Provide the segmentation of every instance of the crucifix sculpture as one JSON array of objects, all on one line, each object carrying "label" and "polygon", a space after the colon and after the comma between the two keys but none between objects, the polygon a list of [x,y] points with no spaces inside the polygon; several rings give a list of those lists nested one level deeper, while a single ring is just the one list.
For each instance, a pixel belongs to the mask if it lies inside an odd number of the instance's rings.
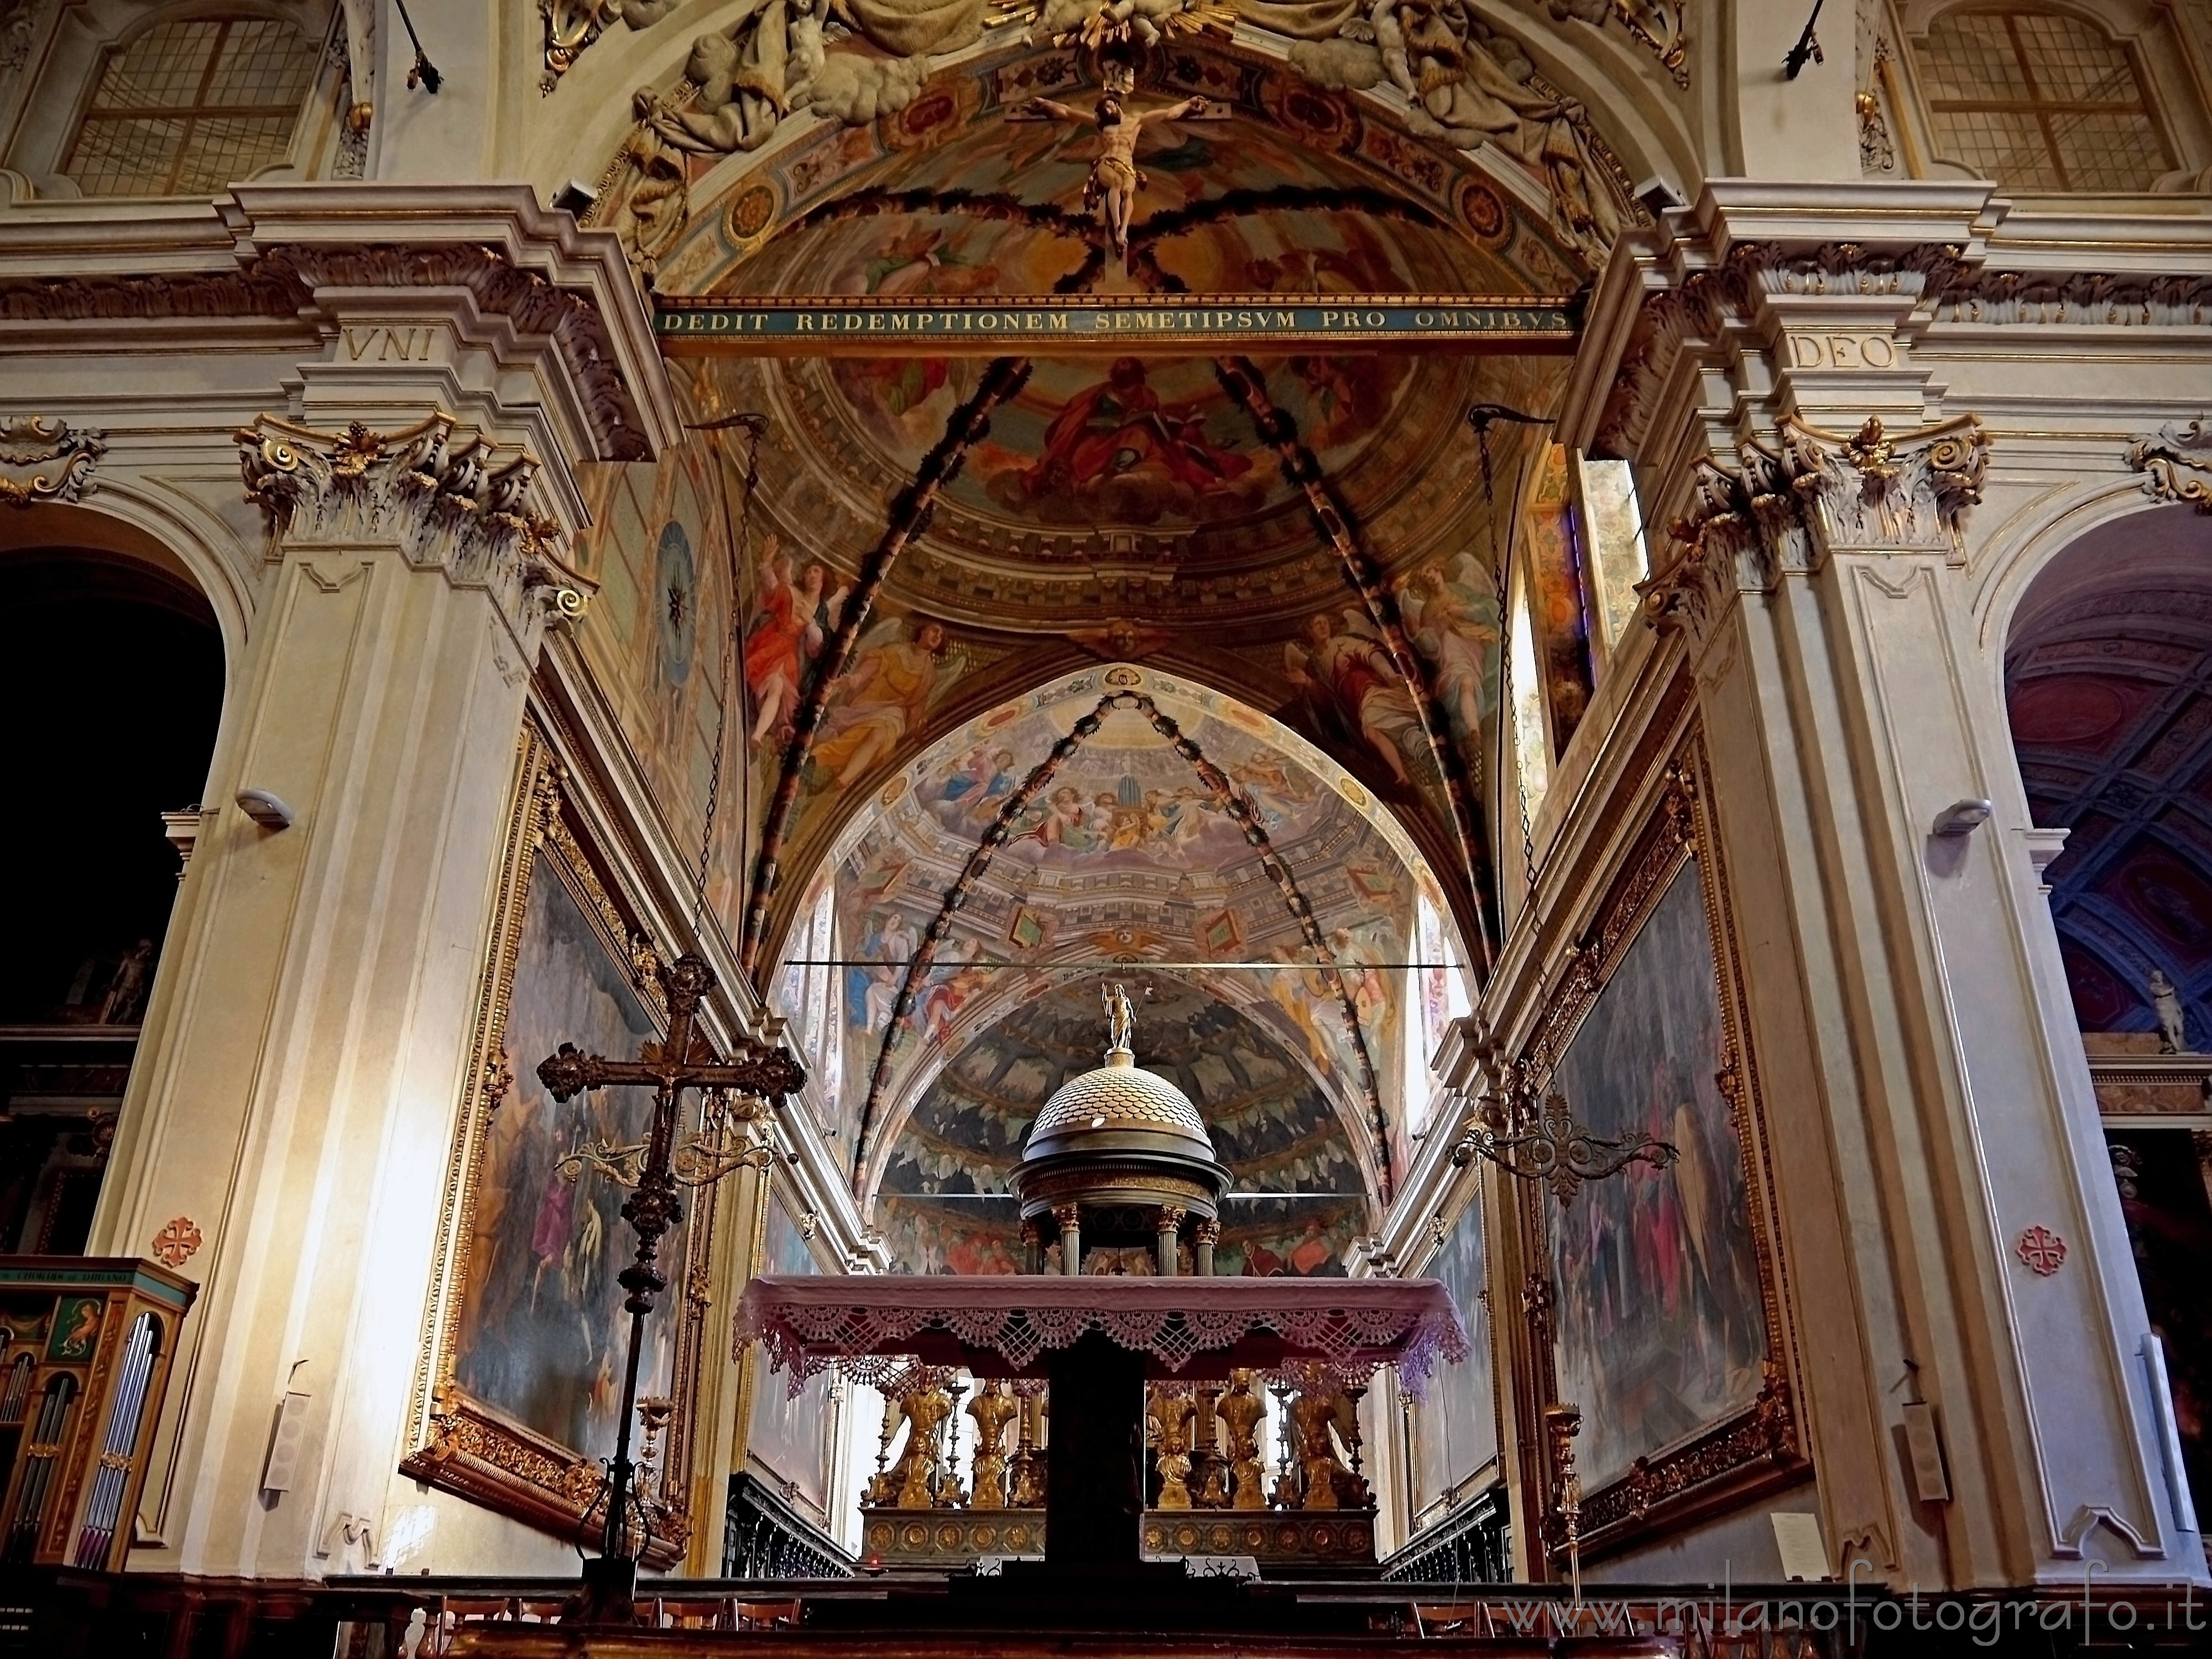
[{"label": "crucifix sculpture", "polygon": [[696,1023],[700,1005],[718,984],[712,969],[698,956],[688,953],[656,969],[669,1012],[666,1036],[660,1042],[645,1042],[635,1061],[586,1054],[568,1042],[538,1066],[538,1076],[556,1101],[564,1103],[585,1090],[617,1085],[654,1089],[653,1126],[635,1187],[621,1211],[638,1237],[634,1261],[618,1275],[630,1322],[624,1390],[612,1460],[601,1559],[586,1567],[586,1614],[619,1621],[627,1616],[635,1589],[636,1558],[629,1550],[626,1515],[635,1468],[630,1458],[630,1424],[635,1410],[645,1320],[667,1281],[656,1266],[659,1241],[682,1217],[672,1164],[684,1091],[690,1088],[781,1099],[802,1089],[805,1075],[797,1059],[783,1049],[748,1042],[742,1055],[726,1061],[718,1055]]}]

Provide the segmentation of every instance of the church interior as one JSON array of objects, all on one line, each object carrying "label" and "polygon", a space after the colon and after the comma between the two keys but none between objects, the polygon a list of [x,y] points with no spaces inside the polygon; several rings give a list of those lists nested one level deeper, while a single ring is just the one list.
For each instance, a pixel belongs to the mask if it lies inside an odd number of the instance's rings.
[{"label": "church interior", "polygon": [[1074,1659],[1408,1650],[1685,1656],[2206,1650],[2212,1423],[2212,0],[0,0],[0,602],[30,628],[0,659],[15,793],[0,988],[0,1654],[416,1659],[448,1654]]}]

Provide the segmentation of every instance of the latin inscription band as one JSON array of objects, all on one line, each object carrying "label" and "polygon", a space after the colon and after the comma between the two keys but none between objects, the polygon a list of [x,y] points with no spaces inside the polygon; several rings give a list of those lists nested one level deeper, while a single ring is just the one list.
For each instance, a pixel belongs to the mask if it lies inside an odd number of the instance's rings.
[{"label": "latin inscription band", "polygon": [[1277,303],[1263,296],[1239,296],[1222,301],[1117,301],[1109,304],[1018,300],[909,307],[804,300],[732,303],[716,301],[662,301],[654,324],[666,352],[836,352],[891,349],[923,342],[946,351],[1001,351],[1017,343],[1033,349],[1117,349],[1141,339],[1151,347],[1186,343],[1200,348],[1237,340],[1281,344],[1532,350],[1571,349],[1577,332],[1573,307],[1567,301],[1330,296],[1325,304]]}]

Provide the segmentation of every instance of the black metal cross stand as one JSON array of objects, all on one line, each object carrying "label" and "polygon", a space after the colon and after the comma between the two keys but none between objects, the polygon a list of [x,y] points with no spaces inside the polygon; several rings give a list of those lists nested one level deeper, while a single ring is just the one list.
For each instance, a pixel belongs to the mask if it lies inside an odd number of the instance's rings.
[{"label": "black metal cross stand", "polygon": [[672,1162],[686,1088],[782,1099],[803,1088],[805,1075],[796,1058],[782,1049],[747,1042],[741,1056],[725,1062],[696,1027],[696,1011],[718,982],[705,960],[688,953],[657,969],[669,1013],[666,1036],[659,1043],[646,1042],[635,1061],[586,1054],[567,1042],[538,1067],[538,1075],[556,1101],[564,1103],[587,1088],[643,1085],[655,1090],[653,1119],[641,1176],[621,1211],[638,1237],[634,1261],[618,1275],[631,1318],[624,1388],[610,1483],[601,1559],[586,1564],[582,1612],[590,1621],[627,1622],[632,1615],[638,1559],[629,1551],[626,1515],[635,1470],[629,1454],[646,1318],[667,1281],[656,1267],[659,1242],[681,1217]]}]

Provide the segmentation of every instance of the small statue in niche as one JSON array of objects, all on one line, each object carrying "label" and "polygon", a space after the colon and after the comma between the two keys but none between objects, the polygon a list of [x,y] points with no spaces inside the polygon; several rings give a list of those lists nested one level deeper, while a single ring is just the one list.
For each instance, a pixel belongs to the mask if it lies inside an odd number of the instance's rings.
[{"label": "small statue in niche", "polygon": [[1188,1392],[1162,1388],[1154,1391],[1149,1425],[1157,1450],[1156,1460],[1161,1483],[1156,1507],[1162,1510],[1188,1510],[1194,1506],[1188,1482],[1192,1465],[1190,1449],[1190,1423],[1197,1410],[1196,1400]]},{"label": "small statue in niche", "polygon": [[1265,1413],[1265,1403],[1253,1388],[1254,1374],[1249,1369],[1237,1368],[1231,1370],[1231,1389],[1220,1401],[1217,1413],[1229,1429],[1231,1457],[1233,1472],[1233,1509],[1256,1510],[1267,1508],[1264,1468],[1260,1456],[1256,1429]]},{"label": "small statue in niche", "polygon": [[137,1020],[143,1006],[154,949],[151,939],[143,939],[122,957],[103,999],[99,1024],[113,1025],[131,1024]]},{"label": "small statue in niche", "polygon": [[1029,1396],[1025,1401],[1018,1448],[1012,1462],[1012,1506],[1018,1509],[1042,1507],[1046,1501],[1047,1469],[1045,1455],[1038,1449],[1048,1409],[1048,1401],[1041,1394]]},{"label": "small statue in niche", "polygon": [[869,1507],[888,1507],[894,1504],[898,1491],[898,1469],[887,1466],[890,1444],[896,1437],[901,1417],[900,1403],[894,1396],[884,1400],[879,1437],[878,1467],[867,1483],[861,1501]]},{"label": "small statue in niche", "polygon": [[2161,969],[2154,967],[2146,981],[2160,1035],[2160,1052],[2166,1054],[2185,1054],[2194,1052],[2188,1047],[2185,1029],[2185,1016],[2177,987]]},{"label": "small statue in niche", "polygon": [[1001,1378],[982,1387],[967,1407],[967,1414],[975,1422],[977,1439],[973,1467],[973,1509],[1001,1509],[1006,1506],[1006,1492],[1007,1462],[1004,1443],[1006,1429],[1022,1411],[1022,1402],[1012,1395],[1008,1382]]},{"label": "small statue in niche", "polygon": [[1316,1388],[1301,1389],[1291,1410],[1297,1435],[1303,1488],[1298,1506],[1308,1510],[1339,1508],[1336,1480],[1342,1466],[1336,1453],[1331,1430],[1336,1416],[1336,1398]]}]

